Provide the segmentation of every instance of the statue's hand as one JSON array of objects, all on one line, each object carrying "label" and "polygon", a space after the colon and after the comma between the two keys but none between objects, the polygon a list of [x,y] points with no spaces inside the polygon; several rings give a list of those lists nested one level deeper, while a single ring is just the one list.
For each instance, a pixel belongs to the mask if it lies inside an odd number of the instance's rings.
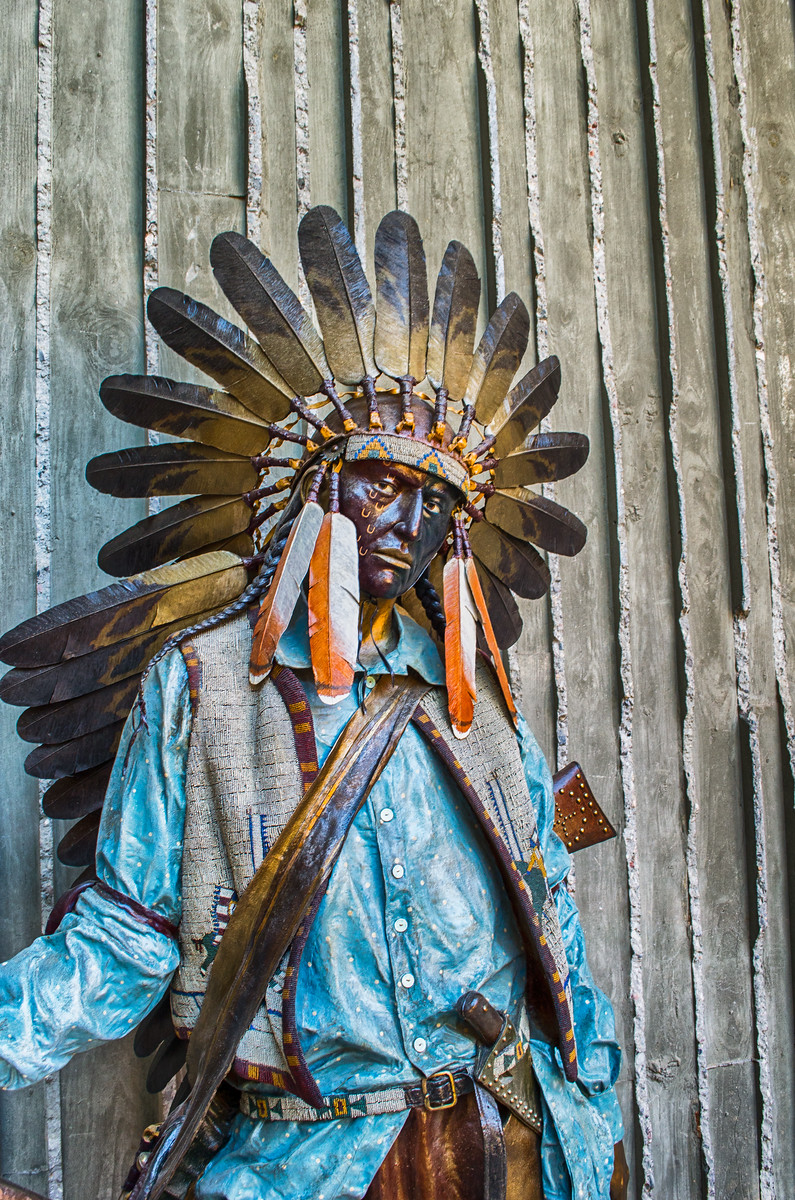
[{"label": "statue's hand", "polygon": [[610,1200],[626,1200],[629,1177],[628,1167],[622,1141],[614,1145],[614,1164],[610,1187]]}]

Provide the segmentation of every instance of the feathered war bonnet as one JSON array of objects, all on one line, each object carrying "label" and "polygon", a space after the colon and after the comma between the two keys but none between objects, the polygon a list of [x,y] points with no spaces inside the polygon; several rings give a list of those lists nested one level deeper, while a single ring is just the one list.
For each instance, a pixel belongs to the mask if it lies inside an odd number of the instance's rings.
[{"label": "feathered war bonnet", "polygon": [[[358,651],[358,553],[354,524],[338,510],[339,464],[376,459],[404,464],[446,480],[460,493],[449,541],[442,549],[446,677],[454,733],[465,737],[473,719],[478,624],[482,629],[512,715],[515,711],[478,565],[492,594],[502,584],[524,596],[539,596],[548,588],[548,568],[529,542],[572,555],[585,543],[585,527],[565,510],[525,489],[527,484],[573,472],[586,460],[587,439],[553,434],[512,455],[555,398],[560,372],[552,360],[524,378],[505,403],[528,342],[529,314],[519,297],[510,293],[493,315],[476,349],[475,338],[480,282],[470,253],[458,241],[449,244],[440,271],[431,315],[424,251],[418,225],[408,213],[392,212],[382,220],[375,238],[376,304],[348,230],[333,209],[318,206],[305,216],[299,228],[300,255],[321,333],[268,260],[247,240],[231,232],[215,239],[210,258],[220,286],[257,338],[283,400],[310,427],[294,481],[312,476],[305,502],[292,527],[255,625],[250,671],[253,685],[266,678],[307,574],[311,660],[318,696],[329,704],[342,699],[352,687]],[[318,504],[319,486],[328,471],[328,512]],[[435,392],[435,404],[415,390],[426,377]],[[453,410],[461,416],[455,431],[446,419]]]},{"label": "feathered war bonnet", "polygon": [[[358,553],[353,525],[337,508],[339,464],[375,458],[406,464],[443,478],[461,493],[447,541],[416,589],[424,607],[438,618],[442,607],[429,579],[442,579],[446,671],[451,719],[457,736],[465,736],[472,723],[478,628],[482,630],[511,713],[515,712],[499,652],[517,641],[523,625],[514,597],[539,598],[549,588],[548,566],[534,547],[571,556],[581,550],[587,533],[580,520],[529,487],[564,477],[584,465],[588,439],[577,433],[532,433],[556,401],[561,379],[557,358],[545,359],[513,385],[528,339],[530,317],[515,293],[504,298],[475,346],[480,284],[471,254],[456,240],[446,250],[430,307],[423,244],[414,218],[399,210],[383,217],[375,241],[376,303],[349,233],[332,208],[316,207],[299,224],[300,254],[320,330],[270,262],[253,243],[233,231],[216,237],[210,256],[218,284],[250,330],[248,334],[206,306],[170,288],[159,288],[149,297],[148,318],[165,343],[219,387],[136,374],[106,378],[99,397],[114,416],[145,429],[183,439],[100,455],[87,465],[87,480],[101,492],[124,497],[186,496],[108,541],[98,554],[100,568],[124,580],[41,613],[0,637],[0,658],[14,667],[0,683],[0,699],[29,707],[17,725],[22,738],[41,743],[25,761],[29,773],[59,781],[44,809],[54,816],[81,815],[100,793],[143,670],[175,643],[262,599],[253,645],[251,679],[263,679],[308,573],[311,652],[318,694],[332,704],[351,687],[358,648]],[[328,512],[317,502],[324,477]],[[267,541],[254,545],[270,521]]]}]

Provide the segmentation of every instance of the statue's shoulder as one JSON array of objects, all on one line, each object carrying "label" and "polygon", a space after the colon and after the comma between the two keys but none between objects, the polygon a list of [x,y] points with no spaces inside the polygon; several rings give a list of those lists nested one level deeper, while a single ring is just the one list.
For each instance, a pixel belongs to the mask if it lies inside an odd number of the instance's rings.
[{"label": "statue's shoulder", "polygon": [[252,635],[249,614],[245,611],[225,619],[215,626],[185,637],[179,642],[179,649],[187,666],[192,688],[205,694],[210,690],[220,689],[228,694],[249,691],[248,674]]}]

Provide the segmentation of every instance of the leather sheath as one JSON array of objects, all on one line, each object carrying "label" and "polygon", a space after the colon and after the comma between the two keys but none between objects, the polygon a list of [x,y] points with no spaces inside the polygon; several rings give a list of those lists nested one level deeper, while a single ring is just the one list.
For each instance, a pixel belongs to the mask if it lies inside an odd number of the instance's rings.
[{"label": "leather sheath", "polygon": [[235,907],[211,968],[206,995],[189,1044],[186,1064],[192,1092],[167,1118],[146,1169],[133,1190],[132,1200],[156,1200],[169,1194],[169,1183],[186,1155],[230,1067],[237,1046],[261,1002],[265,981],[271,978],[319,888],[327,882],[352,821],[392,755],[417,706],[431,686],[420,680],[397,683],[382,675],[367,699],[367,709],[358,709],[340,735],[321,769]]}]

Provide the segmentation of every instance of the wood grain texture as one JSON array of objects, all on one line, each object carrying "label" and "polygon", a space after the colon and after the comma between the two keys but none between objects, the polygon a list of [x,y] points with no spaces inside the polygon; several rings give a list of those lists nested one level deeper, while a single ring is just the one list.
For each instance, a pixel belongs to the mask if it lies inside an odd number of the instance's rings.
[{"label": "wood grain texture", "polygon": [[377,0],[358,1],[358,19],[361,97],[361,147],[362,151],[365,249],[364,263],[366,272],[372,274],[374,237],[380,220],[387,213],[398,207],[395,164],[395,140],[392,91],[393,66],[388,3]]},{"label": "wood grain texture", "polygon": [[[587,156],[585,108],[576,5],[539,3],[531,5],[535,58],[535,83],[540,209],[545,245],[548,351],[557,354],[565,365],[560,397],[550,416],[553,428],[585,431],[592,447],[584,472],[556,487],[556,500],[573,509],[588,527],[588,544],[576,559],[560,561],[568,702],[569,756],[582,762],[602,808],[618,831],[623,830],[623,806],[619,771],[617,671],[613,573],[615,557],[607,484],[612,474],[611,447],[606,441],[593,286],[592,223]],[[614,933],[617,926],[628,929],[626,873],[622,847],[616,842],[582,854],[577,865],[578,889],[582,888],[583,921],[596,977],[615,1005],[619,1040],[624,1048],[633,1046],[628,939]],[[628,1053],[622,1066],[622,1078],[632,1080],[633,1064]],[[628,1110],[627,1125],[632,1129],[633,1109]]]},{"label": "wood grain texture", "polygon": [[349,207],[350,187],[349,178],[348,132],[346,127],[347,89],[346,52],[344,48],[345,31],[342,7],[338,0],[312,0],[307,6],[306,34],[309,93],[309,144],[311,205],[328,204],[336,210],[347,224],[350,217]]},{"label": "wood grain texture", "polygon": [[[115,0],[101,9],[59,1],[54,8],[53,200],[51,450],[53,465],[53,512],[52,601],[56,602],[81,593],[102,577],[94,564],[97,543],[107,532],[109,519],[120,522],[144,515],[142,502],[114,501],[112,519],[109,504],[85,485],[84,466],[93,449],[117,446],[119,426],[95,399],[103,375],[142,363],[141,228],[142,144],[141,140],[142,82],[136,64],[143,62],[138,6],[125,0]],[[60,1079],[65,1200],[82,1200],[87,1195],[109,1200],[117,1193],[141,1128],[154,1116],[154,1107],[142,1092],[143,1070],[123,1044],[78,1058]],[[108,1100],[107,1079],[125,1080],[124,1120],[117,1121],[111,1107],[85,1125],[87,1098],[93,1095]],[[56,871],[56,896],[75,872],[62,867]],[[57,822],[56,842],[67,829]]]},{"label": "wood grain texture", "polygon": [[[753,802],[754,821],[746,826],[759,865],[755,894],[748,897],[755,920],[755,1009],[760,1101],[762,1105],[761,1183],[784,1195],[795,1172],[795,1048],[788,1032],[793,1026],[792,995],[779,984],[791,971],[791,945],[787,930],[791,900],[781,882],[787,877],[787,840],[786,817],[790,789],[784,786],[786,746],[779,720],[775,658],[774,605],[771,590],[766,500],[770,483],[765,472],[765,450],[760,432],[759,386],[754,297],[746,285],[753,272],[750,236],[757,218],[756,195],[747,196],[746,189],[782,186],[781,178],[768,182],[748,176],[754,146],[750,143],[748,102],[739,94],[741,82],[748,96],[758,85],[750,56],[748,78],[743,75],[738,32],[751,51],[757,35],[746,27],[732,26],[732,12],[711,0],[705,0],[703,11],[705,55],[715,83],[710,92],[718,269],[722,284],[722,314],[726,337],[717,343],[732,400],[732,451],[737,514],[736,552],[744,569],[734,580],[738,659],[742,667],[739,680],[740,732],[744,766],[744,786]],[[788,15],[773,7],[765,18],[781,35],[782,55],[775,61],[774,73],[792,74],[791,48],[787,50]],[[792,123],[792,111],[785,105],[776,109],[779,117]],[[768,306],[779,306],[782,296],[768,292]],[[775,236],[786,240],[786,227],[782,223]],[[769,34],[763,33],[765,49],[770,52]]]},{"label": "wood grain texture", "polygon": [[[681,540],[679,575],[683,617],[680,621],[684,667],[683,759],[690,812],[688,826],[688,874],[691,922],[694,930],[694,984],[702,1140],[708,1185],[719,1196],[753,1191],[758,1185],[757,1095],[748,1066],[755,1054],[752,989],[749,970],[737,972],[737,962],[749,963],[751,953],[744,821],[730,583],[731,565],[723,478],[721,405],[710,315],[712,300],[709,255],[710,232],[704,214],[704,168],[699,138],[693,35],[689,8],[672,3],[649,8],[651,37],[656,38],[660,105],[657,126],[657,161],[663,188],[660,215],[667,246],[666,306],[670,346],[671,448],[677,487]],[[749,1124],[740,1128],[721,1095],[734,1092]],[[721,1149],[731,1139],[737,1152],[728,1157]]]},{"label": "wood grain texture", "polygon": [[[474,6],[466,0],[431,0],[427,3],[406,5],[402,11],[406,81],[406,142],[408,177],[408,209],[417,220],[424,239],[429,278],[429,290],[433,295],[434,281],[450,238],[461,240],[471,252],[482,278],[485,270],[487,245],[482,191]],[[485,324],[486,304],[482,288],[480,309],[481,325]]]},{"label": "wood grain texture", "polygon": [[[34,490],[35,486],[35,411],[36,177],[37,5],[29,0],[14,6],[4,19],[5,86],[0,93],[0,118],[4,132],[0,148],[0,163],[5,181],[4,202],[0,216],[0,293],[5,318],[0,329],[0,397],[3,433],[0,454],[0,504],[5,612],[10,623],[26,618],[36,607]],[[15,735],[15,714],[7,709],[0,713],[0,760],[3,766],[1,791],[4,819],[0,841],[0,962],[20,950],[40,932],[40,888],[38,854],[39,790],[23,771],[24,752]],[[47,1187],[44,1084],[26,1092],[0,1093],[0,1152],[4,1177],[44,1194]]]},{"label": "wood grain texture", "polygon": [[[498,136],[496,149],[499,154],[501,185],[504,201],[502,207],[502,246],[506,290],[513,290],[524,300],[532,317],[530,339],[519,378],[543,356],[537,334],[537,320],[545,321],[545,314],[538,311],[532,234],[527,202],[528,184],[525,130],[525,104],[531,113],[533,97],[525,94],[525,70],[526,64],[521,42],[516,0],[489,0],[491,19],[491,48],[495,74]],[[551,764],[555,766],[555,690],[549,603],[545,601],[523,605],[524,633],[515,653],[523,689],[523,709]]]},{"label": "wood grain texture", "polygon": [[260,3],[258,11],[259,22],[260,76],[259,84],[262,114],[262,155],[263,173],[261,222],[263,251],[271,260],[294,292],[298,285],[297,214],[296,181],[294,71],[292,20],[293,8],[291,0],[270,0],[267,4]]},{"label": "wood grain texture", "polygon": [[748,226],[755,271],[754,328],[761,352],[758,391],[768,474],[768,501],[774,500],[773,524],[780,561],[774,577],[774,609],[777,664],[788,731],[790,776],[795,775],[795,664],[795,551],[791,532],[795,518],[795,476],[791,469],[795,447],[795,416],[791,400],[793,376],[792,350],[795,322],[791,301],[795,266],[795,230],[792,217],[792,184],[795,168],[793,154],[795,62],[791,8],[780,0],[768,5],[730,6],[738,44],[734,53],[738,100],[746,129],[747,159],[744,168],[751,212]]},{"label": "wood grain texture", "polygon": [[[673,577],[659,568],[674,557],[669,522],[665,419],[655,313],[652,231],[646,218],[647,187],[641,69],[630,7],[592,4],[593,53],[597,64],[601,162],[604,188],[607,291],[622,428],[631,632],[634,672],[633,749],[637,812],[640,923],[654,1179],[661,1195],[682,1196],[698,1195],[700,1166],[696,1119],[697,1093],[693,1047],[689,921],[685,875],[685,804],[682,790],[677,663],[677,635]],[[593,904],[605,883],[577,872]],[[682,1001],[673,1007],[667,1002],[672,988]]]}]

